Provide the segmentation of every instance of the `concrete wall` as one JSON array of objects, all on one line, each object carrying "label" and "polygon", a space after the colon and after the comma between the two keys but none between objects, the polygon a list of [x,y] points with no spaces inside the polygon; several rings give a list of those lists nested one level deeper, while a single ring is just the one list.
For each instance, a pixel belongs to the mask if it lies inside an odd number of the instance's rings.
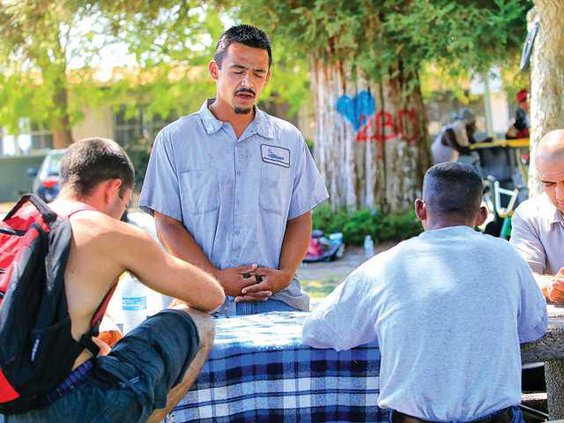
[{"label": "concrete wall", "polygon": [[31,167],[39,168],[46,154],[42,153],[27,156],[13,157],[0,157],[0,202],[6,202],[15,201],[20,197],[20,193],[29,192],[32,190],[33,179],[27,175],[27,169]]},{"label": "concrete wall", "polygon": [[113,116],[111,107],[101,107],[103,108],[91,109],[84,109],[84,119],[75,125],[72,130],[74,140],[78,140],[89,137],[100,137],[113,139]]}]

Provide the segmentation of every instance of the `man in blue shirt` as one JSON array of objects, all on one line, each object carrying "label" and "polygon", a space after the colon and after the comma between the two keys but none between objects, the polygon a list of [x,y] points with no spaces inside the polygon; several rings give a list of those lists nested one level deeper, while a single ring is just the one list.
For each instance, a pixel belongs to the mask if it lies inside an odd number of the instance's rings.
[{"label": "man in blue shirt", "polygon": [[140,207],[154,215],[159,238],[166,248],[177,256],[196,265],[216,277],[229,297],[221,311],[230,314],[252,314],[277,310],[309,310],[309,298],[302,292],[295,273],[306,252],[311,233],[311,210],[329,196],[302,136],[295,127],[260,110],[255,105],[270,76],[272,62],[270,44],[264,32],[247,24],[229,28],[220,38],[214,59],[209,63],[209,73],[216,82],[216,98],[205,101],[199,111],[180,119],[161,130],[155,141],[140,199]]},{"label": "man in blue shirt", "polygon": [[527,264],[507,242],[473,230],[486,219],[486,209],[481,207],[482,179],[470,166],[446,161],[427,170],[423,185],[423,198],[415,201],[415,211],[425,231],[368,261],[348,276],[304,322],[303,341],[312,347],[345,350],[378,339],[381,352],[379,407],[393,410],[390,421],[397,423],[423,423],[429,421],[499,423],[521,422],[523,418],[517,405],[521,402],[521,368],[520,343],[534,341],[545,333],[547,322],[546,303]]}]

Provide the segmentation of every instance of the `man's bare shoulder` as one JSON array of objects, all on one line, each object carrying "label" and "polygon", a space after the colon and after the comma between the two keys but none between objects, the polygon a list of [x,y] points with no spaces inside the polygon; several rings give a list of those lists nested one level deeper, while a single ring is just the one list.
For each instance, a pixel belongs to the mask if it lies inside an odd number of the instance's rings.
[{"label": "man's bare shoulder", "polygon": [[145,242],[151,238],[142,230],[130,224],[122,222],[96,210],[85,210],[71,216],[70,220],[73,231],[73,236],[77,242],[79,241],[100,244],[107,247],[111,250],[114,247],[122,247],[137,242]]}]

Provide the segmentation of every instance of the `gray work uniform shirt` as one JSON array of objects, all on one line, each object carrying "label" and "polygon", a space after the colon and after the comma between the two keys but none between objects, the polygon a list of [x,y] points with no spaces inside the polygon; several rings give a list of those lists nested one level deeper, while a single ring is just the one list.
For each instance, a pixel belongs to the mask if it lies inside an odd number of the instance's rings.
[{"label": "gray work uniform shirt", "polygon": [[512,219],[512,228],[510,241],[520,253],[535,273],[554,275],[558,273],[560,269],[564,267],[564,214],[557,209],[544,193],[524,201],[516,210]]},{"label": "gray work uniform shirt", "polygon": [[[231,125],[215,118],[208,108],[208,99],[198,112],[181,118],[164,128],[155,139],[139,202],[140,207],[148,213],[155,211],[181,221],[214,266],[221,269],[256,263],[261,266],[277,269],[287,222],[308,212],[329,196],[301,133],[290,123],[271,116],[256,108],[255,118],[238,139]],[[309,310],[309,297],[301,290],[298,279],[294,278],[288,287],[270,297],[301,310]]]}]

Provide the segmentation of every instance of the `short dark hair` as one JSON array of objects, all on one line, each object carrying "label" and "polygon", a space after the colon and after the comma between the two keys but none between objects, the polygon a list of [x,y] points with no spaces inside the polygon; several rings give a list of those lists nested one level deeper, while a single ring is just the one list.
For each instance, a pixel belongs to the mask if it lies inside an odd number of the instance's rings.
[{"label": "short dark hair", "polygon": [[214,56],[214,60],[220,69],[224,57],[230,45],[234,43],[238,43],[250,47],[262,49],[268,52],[269,63],[268,64],[270,68],[272,61],[272,55],[270,42],[265,32],[258,28],[250,25],[243,25],[234,26],[225,31],[220,37],[216,47],[216,51]]},{"label": "short dark hair", "polygon": [[423,185],[423,198],[430,213],[440,215],[454,215],[464,217],[472,217],[479,209],[481,204],[483,191],[483,185],[481,177],[471,166],[456,162],[444,162],[432,166],[425,174]]},{"label": "short dark hair", "polygon": [[126,152],[114,141],[102,138],[86,138],[71,144],[61,161],[61,185],[70,187],[79,196],[88,196],[94,187],[101,182],[112,179],[121,179],[120,196],[123,196],[128,188],[133,188],[134,180],[134,167]]}]

